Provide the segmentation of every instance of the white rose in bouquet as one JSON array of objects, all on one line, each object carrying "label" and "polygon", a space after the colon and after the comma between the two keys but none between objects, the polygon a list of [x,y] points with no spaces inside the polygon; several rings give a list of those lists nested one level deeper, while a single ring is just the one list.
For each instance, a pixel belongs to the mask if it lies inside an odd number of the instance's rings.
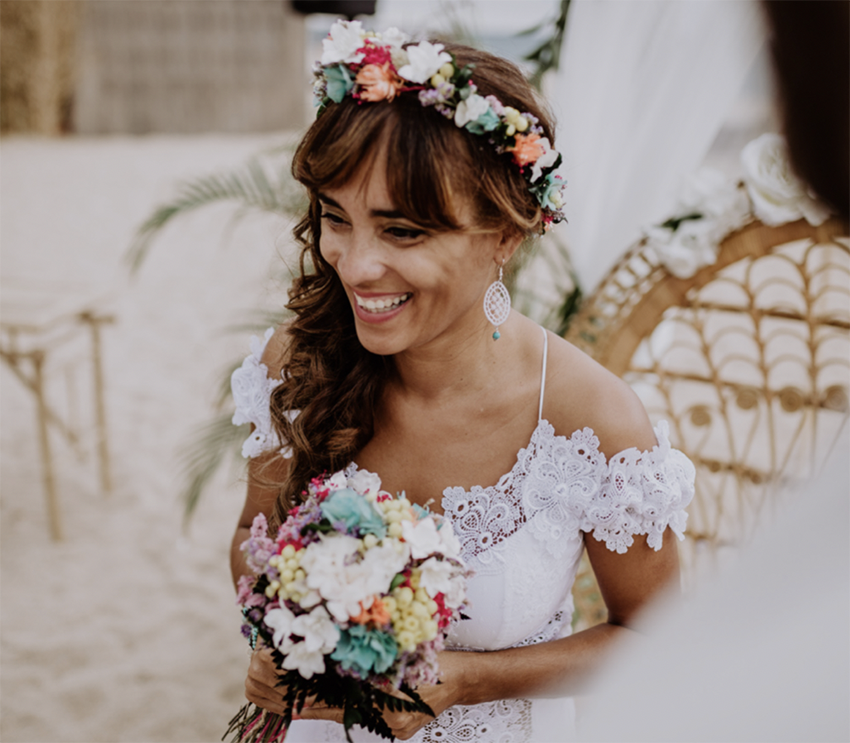
[{"label": "white rose in bouquet", "polygon": [[744,180],[752,202],[755,215],[767,225],[775,226],[803,218],[816,227],[828,217],[829,211],[813,199],[806,186],[792,170],[785,140],[780,135],[768,133],[762,135],[748,144],[742,151],[741,160],[745,172]]}]

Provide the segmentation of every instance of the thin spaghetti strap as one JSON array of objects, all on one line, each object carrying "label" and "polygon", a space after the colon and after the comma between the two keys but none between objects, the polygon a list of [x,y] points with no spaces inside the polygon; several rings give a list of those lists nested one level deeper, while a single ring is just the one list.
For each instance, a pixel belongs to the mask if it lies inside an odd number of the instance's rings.
[{"label": "thin spaghetti strap", "polygon": [[542,373],[541,378],[538,422],[542,419],[542,415],[544,398],[545,382],[547,365],[548,343],[548,334],[545,328],[541,327],[544,338]]}]

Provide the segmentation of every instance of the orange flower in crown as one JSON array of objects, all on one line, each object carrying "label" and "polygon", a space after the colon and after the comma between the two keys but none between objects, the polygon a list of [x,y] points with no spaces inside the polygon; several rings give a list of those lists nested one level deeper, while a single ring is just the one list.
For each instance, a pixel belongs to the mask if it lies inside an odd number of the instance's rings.
[{"label": "orange flower in crown", "polygon": [[514,161],[521,167],[534,163],[545,153],[545,147],[542,142],[543,138],[538,133],[532,133],[527,135],[519,134],[515,135],[515,144],[506,148],[508,151],[513,153]]},{"label": "orange flower in crown", "polygon": [[355,79],[358,89],[357,94],[360,99],[370,102],[377,102],[386,100],[391,102],[404,86],[403,82],[396,73],[390,61],[381,65],[375,64],[368,64],[360,69]]}]

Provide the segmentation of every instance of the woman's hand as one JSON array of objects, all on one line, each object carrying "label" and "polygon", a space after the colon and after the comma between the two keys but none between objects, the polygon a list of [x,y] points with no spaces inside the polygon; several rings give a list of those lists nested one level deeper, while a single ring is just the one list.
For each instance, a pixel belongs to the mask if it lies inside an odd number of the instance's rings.
[{"label": "woman's hand", "polygon": [[[447,651],[439,654],[438,659],[441,683],[436,685],[418,687],[417,691],[424,702],[430,706],[437,717],[447,708],[461,702],[460,694],[463,687],[463,663],[473,654]],[[415,733],[434,719],[426,713],[398,711],[392,712],[385,710],[383,714],[384,719],[392,731],[395,738],[402,740],[410,739]],[[299,718],[304,719],[327,720],[343,724],[343,710],[321,705],[317,703],[303,709]]]},{"label": "woman's hand", "polygon": [[245,684],[246,694],[248,701],[262,708],[277,714],[283,715],[288,707],[284,704],[281,687],[277,686],[279,678],[270,648],[257,648],[252,655]]}]

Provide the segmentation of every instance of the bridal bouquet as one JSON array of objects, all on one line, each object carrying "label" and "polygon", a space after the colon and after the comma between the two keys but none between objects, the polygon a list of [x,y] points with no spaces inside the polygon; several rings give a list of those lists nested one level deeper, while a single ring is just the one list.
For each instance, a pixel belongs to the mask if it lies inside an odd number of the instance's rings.
[{"label": "bridal bouquet", "polygon": [[450,622],[459,617],[466,600],[467,571],[459,559],[460,545],[449,522],[423,508],[381,490],[378,476],[361,469],[348,476],[341,471],[326,479],[317,478],[310,482],[304,503],[292,509],[272,540],[264,515],[258,515],[242,548],[255,577],[241,576],[237,600],[244,614],[243,632],[255,648],[258,642],[271,648],[288,711],[278,716],[248,703],[233,719],[227,732],[239,743],[282,742],[294,712],[300,712],[307,700],[343,709],[346,738],[351,727],[358,724],[389,739],[393,737],[380,710],[433,712],[415,691],[417,685],[438,683],[437,658]]}]

